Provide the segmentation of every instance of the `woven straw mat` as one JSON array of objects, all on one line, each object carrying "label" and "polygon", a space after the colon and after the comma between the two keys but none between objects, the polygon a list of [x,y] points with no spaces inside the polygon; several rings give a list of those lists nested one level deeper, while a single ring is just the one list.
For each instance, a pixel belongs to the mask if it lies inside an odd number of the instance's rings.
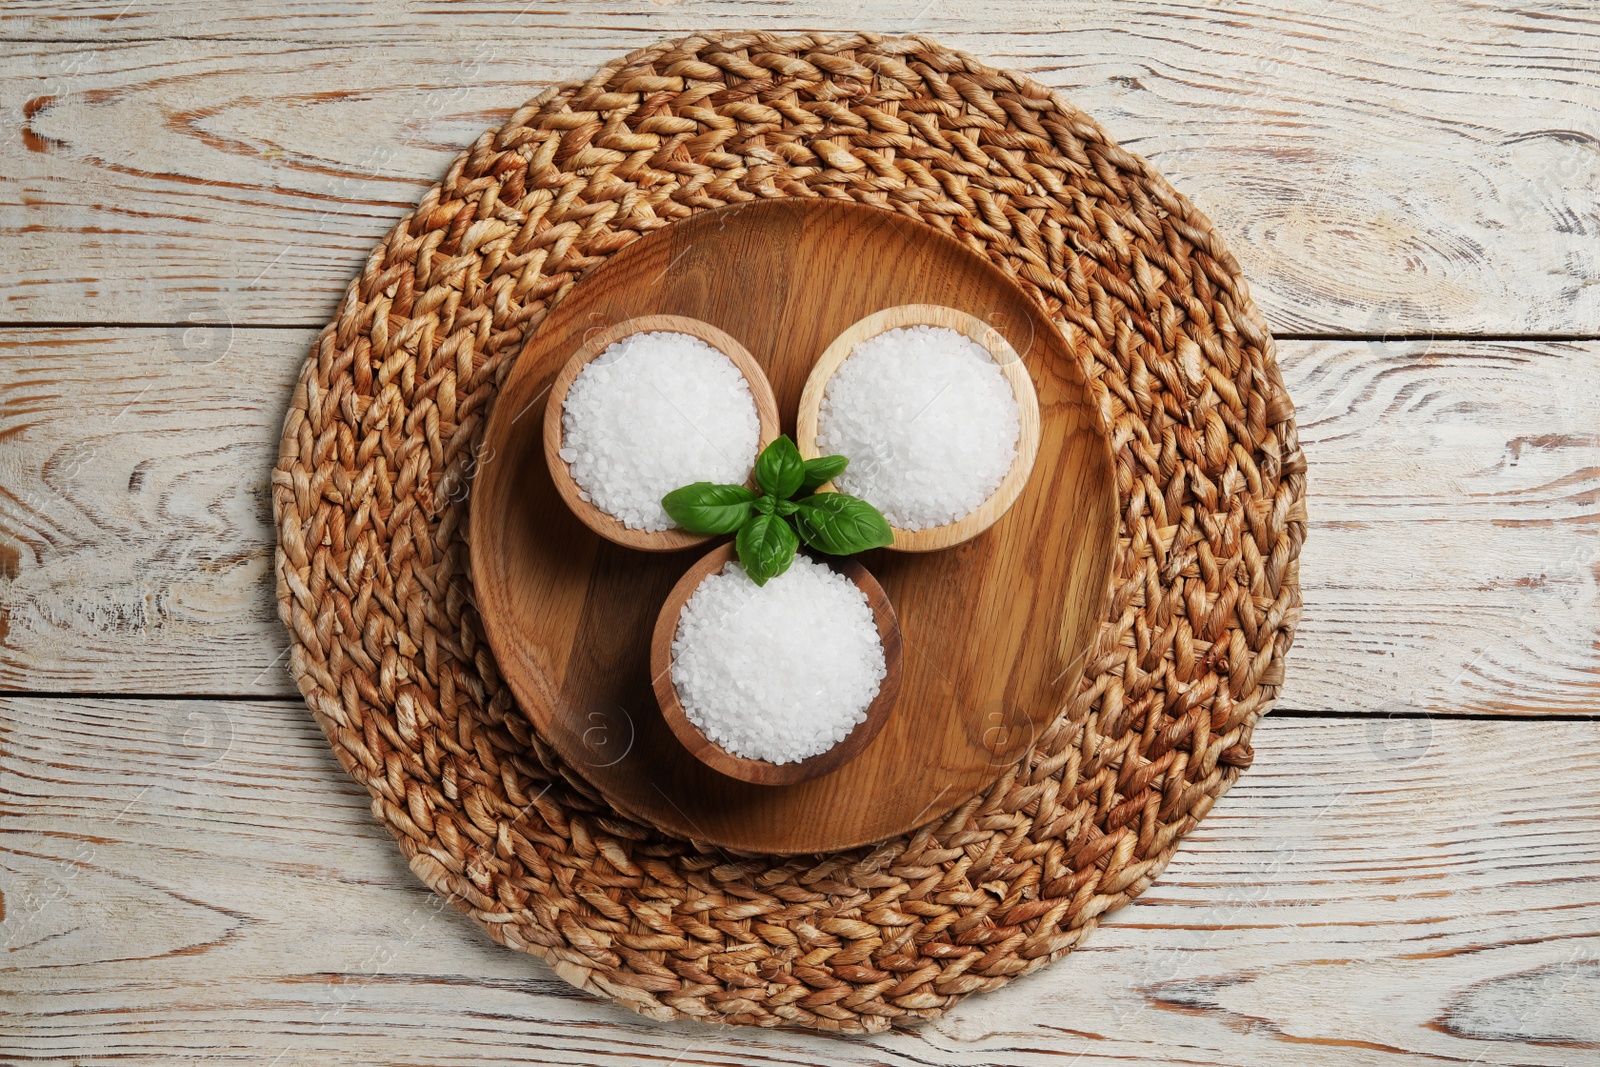
[{"label": "woven straw mat", "polygon": [[[1064,954],[1162,872],[1178,843],[1252,760],[1251,729],[1276,696],[1300,607],[1296,562],[1304,535],[1304,461],[1270,336],[1239,272],[1208,220],[1138,157],[1119,148],[1094,121],[1037,84],[921,38],[740,33],[690,37],[640,50],[605,66],[586,83],[549,89],[475,142],[372,253],[304,365],[286,420],[273,485],[279,613],[292,634],[292,673],[345,769],[364,786],[416,875],[505,945],[544,957],[563,979],[649,1016],[871,1032],[937,1015],[967,994],[993,989]],[[495,395],[528,334],[584,274],[641,235],[702,210],[762,197],[849,198],[916,218],[954,236],[1008,272],[1047,310],[1081,354],[1114,448],[1121,526],[1110,606],[1077,697],[995,785],[935,824],[875,847],[810,857],[741,856],[669,837],[616,815],[539,740],[500,679],[474,607],[464,534],[473,457]]]}]

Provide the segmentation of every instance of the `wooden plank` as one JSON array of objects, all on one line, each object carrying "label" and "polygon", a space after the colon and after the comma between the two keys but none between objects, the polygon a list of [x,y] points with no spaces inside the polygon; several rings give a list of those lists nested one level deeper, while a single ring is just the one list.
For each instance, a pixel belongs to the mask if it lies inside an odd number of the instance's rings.
[{"label": "wooden plank", "polygon": [[1306,606],[1281,699],[1282,707],[1386,712],[1591,713],[1600,710],[1600,344],[1402,343],[1281,343],[1280,356],[1308,457],[1309,531],[1300,566]]},{"label": "wooden plank", "polygon": [[[709,29],[764,29],[785,34],[817,29],[819,9],[789,0],[697,0],[690,11],[679,10],[684,0],[665,0],[647,5],[605,0],[584,0],[556,5],[516,0],[489,0],[453,8],[448,5],[427,6],[395,0],[334,0],[278,5],[269,10],[241,2],[208,3],[197,11],[191,0],[152,0],[134,5],[120,0],[67,0],[44,6],[21,0],[0,1],[0,40],[108,43],[176,38],[329,42],[358,41],[425,41],[444,31],[476,33],[562,31],[586,24],[658,38]],[[972,23],[960,11],[922,0],[871,0],[849,10],[851,27],[888,33],[943,33],[946,27]],[[1053,16],[1019,4],[1015,10],[1022,28],[1048,27],[1061,22],[1060,4]],[[1182,0],[1168,8],[1204,10],[1201,5]]]},{"label": "wooden plank", "polygon": [[273,536],[269,483],[282,418],[312,331],[240,330],[199,325],[161,330],[43,330],[0,336],[0,531],[0,688],[263,695],[295,693],[286,669],[286,635],[277,621],[271,571]]},{"label": "wooden plank", "polygon": [[[1280,706],[1322,710],[1587,714],[1600,706],[1600,342],[1321,342],[1280,344],[1285,380],[1298,405],[1309,464],[1311,528],[1301,565],[1305,610]],[[311,330],[29,330],[0,340],[0,619],[0,686],[38,691],[290,694],[285,639],[273,609],[268,475],[291,383],[313,336]]]},{"label": "wooden plank", "polygon": [[1200,1063],[1237,1065],[1466,1063],[1589,1064],[1600,1042],[1600,722],[1416,722],[1431,733],[1407,749],[1385,745],[1380,724],[1348,719],[1266,719],[1256,735],[1257,763],[1186,842],[1165,874],[1136,904],[1110,916],[1079,952],[919,1030],[861,1039],[654,1024],[567,988],[540,962],[499,947],[422,888],[368,812],[366,796],[342,775],[305,710],[286,702],[6,700],[0,886],[5,895],[4,1049],[18,1061],[56,1063],[321,1063],[472,1064],[485,1062],[839,1065]]},{"label": "wooden plank", "polygon": [[[919,1],[852,9],[850,21],[867,28],[923,31],[1059,88],[1210,212],[1241,261],[1274,328],[1291,333],[1592,333],[1600,318],[1599,155],[1589,131],[1600,127],[1600,24],[1594,11],[1559,0],[1494,7],[1462,0],[1439,0],[1424,18],[1397,18],[1387,6],[1275,0],[1245,16],[1207,0],[1146,4],[1001,2],[971,11]],[[14,135],[0,152],[0,237],[11,254],[0,260],[4,318],[13,322],[173,322],[199,315],[218,322],[320,325],[373,244],[443,171],[455,153],[546,83],[584,75],[605,59],[687,29],[743,26],[784,31],[819,21],[812,5],[727,2],[635,11],[613,4],[532,5],[519,1],[426,9],[392,3],[293,6],[268,18],[251,6],[106,2],[8,18],[0,51],[0,112]]]}]

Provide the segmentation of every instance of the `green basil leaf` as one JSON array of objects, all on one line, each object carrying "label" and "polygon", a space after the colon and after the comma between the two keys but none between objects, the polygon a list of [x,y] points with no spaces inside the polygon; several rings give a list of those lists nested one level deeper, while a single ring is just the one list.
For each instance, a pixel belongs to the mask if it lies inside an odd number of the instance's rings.
[{"label": "green basil leaf", "polygon": [[848,458],[838,455],[834,455],[805,460],[803,468],[803,477],[800,490],[802,494],[814,492],[818,487],[835,478],[845,470],[848,464]]},{"label": "green basil leaf", "polygon": [[754,470],[757,482],[764,493],[779,499],[785,499],[793,495],[801,486],[804,476],[804,463],[796,445],[786,434],[778,437],[759,454]]},{"label": "green basil leaf", "polygon": [[739,529],[751,515],[755,494],[743,486],[697,482],[675,489],[662,498],[662,505],[669,517],[686,531],[696,534],[724,534]]},{"label": "green basil leaf", "polygon": [[883,515],[867,501],[841,493],[822,493],[799,500],[794,518],[800,534],[809,545],[827,554],[846,555],[890,545],[893,540],[892,530]]},{"label": "green basil leaf", "polygon": [[787,521],[770,515],[758,515],[740,528],[735,541],[736,550],[741,564],[747,573],[758,586],[764,586],[767,581],[785,572],[791,565],[799,545],[799,538]]},{"label": "green basil leaf", "polygon": [[769,495],[763,495],[754,499],[754,507],[757,513],[764,515],[768,515],[773,514],[779,502],[777,499]]},{"label": "green basil leaf", "polygon": [[780,500],[775,503],[774,512],[780,516],[786,516],[793,515],[798,509],[798,502],[793,500]]}]

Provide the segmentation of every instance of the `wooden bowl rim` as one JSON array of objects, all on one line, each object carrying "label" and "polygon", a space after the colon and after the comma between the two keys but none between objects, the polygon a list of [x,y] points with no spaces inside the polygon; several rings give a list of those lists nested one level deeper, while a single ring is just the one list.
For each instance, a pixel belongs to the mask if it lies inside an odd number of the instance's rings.
[{"label": "wooden bowl rim", "polygon": [[[818,418],[828,382],[858,343],[890,330],[911,325],[940,326],[957,330],[987,350],[1009,383],[1019,408],[1019,437],[1014,461],[994,493],[970,513],[950,524],[918,530],[891,527],[894,537],[890,550],[917,552],[941,550],[972,539],[997,522],[1020,496],[1036,461],[1040,437],[1040,420],[1037,393],[1023,359],[1001,333],[978,316],[945,305],[907,304],[888,307],[858,320],[834,338],[815,363],[804,386],[797,413],[796,442],[803,457],[809,459],[822,455],[816,444]],[[830,480],[818,491],[839,491]]]},{"label": "wooden bowl rim", "polygon": [[705,544],[717,536],[692,534],[680,528],[659,531],[633,530],[591,502],[583,500],[567,464],[559,455],[563,437],[562,411],[568,390],[584,367],[618,340],[641,333],[667,332],[684,333],[706,342],[728,357],[745,377],[756,406],[760,428],[757,453],[780,434],[780,420],[774,393],[762,367],[741,343],[721,329],[693,317],[667,314],[653,314],[631,318],[591,332],[556,375],[548,392],[543,429],[544,456],[558,494],[585,526],[606,539],[626,547],[646,551],[670,552]]},{"label": "wooden bowl rim", "polygon": [[731,754],[712,741],[688,719],[671,676],[671,648],[684,605],[703,579],[721,570],[737,556],[732,542],[717,547],[690,567],[669,592],[657,617],[651,640],[652,685],[667,725],[690,753],[716,771],[745,782],[767,786],[789,785],[812,780],[838,769],[863,752],[886,724],[898,697],[903,661],[903,647],[898,619],[887,593],[867,568],[854,557],[829,556],[802,549],[804,553],[849,578],[867,597],[884,651],[886,672],[878,693],[866,710],[866,717],[844,739],[822,753],[794,763],[780,764]]}]

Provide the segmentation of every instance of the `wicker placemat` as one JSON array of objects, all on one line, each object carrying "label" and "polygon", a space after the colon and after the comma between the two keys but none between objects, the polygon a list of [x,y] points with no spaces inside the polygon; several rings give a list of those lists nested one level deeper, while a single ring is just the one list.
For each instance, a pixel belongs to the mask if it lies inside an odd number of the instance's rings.
[{"label": "wicker placemat", "polygon": [[[647,1014],[858,1032],[934,1016],[968,993],[992,989],[1063,954],[1160,874],[1178,842],[1251,761],[1250,730],[1277,692],[1300,606],[1296,562],[1304,534],[1304,463],[1269,333],[1211,223],[1139,158],[1117,147],[1092,120],[1034,83],[921,39],[744,33],[692,37],[640,50],[603,68],[587,83],[548,90],[474,144],[373,253],[307,360],[292,400],[273,481],[279,610],[293,637],[292,672],[345,769],[363,785],[418,876],[507,945],[543,956],[565,980]],[[1078,697],[993,788],[919,833],[869,849],[809,858],[739,857],[664,836],[612,814],[533,734],[499,679],[475,612],[465,542],[467,494],[487,411],[526,334],[586,271],[644,232],[727,202],[778,196],[848,197],[918,218],[956,236],[1015,276],[1055,318],[1083,357],[1114,445],[1122,519],[1111,606]]]}]

